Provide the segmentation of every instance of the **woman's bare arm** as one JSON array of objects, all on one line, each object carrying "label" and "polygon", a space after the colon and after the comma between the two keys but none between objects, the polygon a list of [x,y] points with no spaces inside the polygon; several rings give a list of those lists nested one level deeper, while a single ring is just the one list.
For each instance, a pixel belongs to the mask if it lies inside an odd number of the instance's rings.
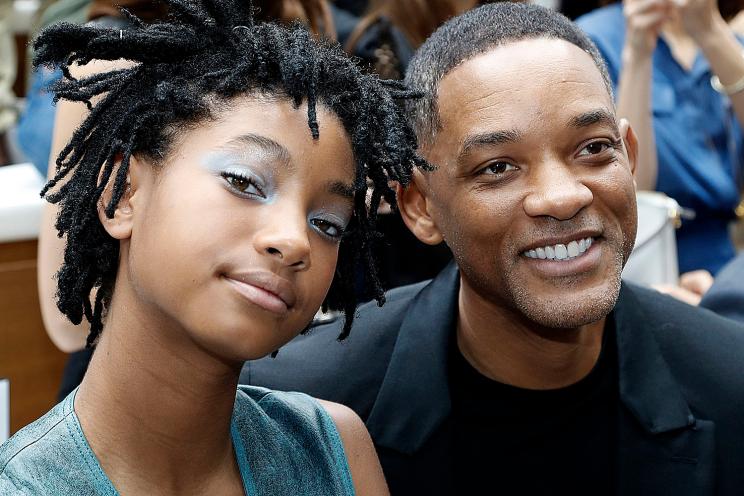
[{"label": "woman's bare arm", "polygon": [[337,403],[319,400],[334,421],[343,443],[353,481],[356,494],[360,496],[370,496],[389,495],[389,491],[371,438],[364,424],[357,414],[347,407]]},{"label": "woman's bare arm", "polygon": [[[47,203],[44,207],[38,240],[38,256],[37,279],[41,312],[44,325],[51,340],[61,350],[68,353],[84,349],[90,325],[85,320],[79,325],[74,325],[57,309],[55,295],[57,287],[55,275],[62,263],[65,243],[64,238],[59,238],[54,226],[58,212],[57,205]],[[55,175],[55,161],[60,152],[69,141],[75,129],[80,125],[88,114],[86,104],[62,100],[57,105],[48,172],[48,179]],[[107,62],[93,62],[71,71],[74,77],[85,77],[100,72],[125,67],[129,64],[123,61]]]},{"label": "woman's bare arm", "polygon": [[669,13],[668,0],[624,0],[624,13],[626,20],[626,40],[622,55],[622,67],[618,82],[617,111],[619,117],[628,118],[639,140],[638,165],[634,174],[638,190],[655,190],[658,165],[652,110],[652,59],[662,24],[667,20]]}]

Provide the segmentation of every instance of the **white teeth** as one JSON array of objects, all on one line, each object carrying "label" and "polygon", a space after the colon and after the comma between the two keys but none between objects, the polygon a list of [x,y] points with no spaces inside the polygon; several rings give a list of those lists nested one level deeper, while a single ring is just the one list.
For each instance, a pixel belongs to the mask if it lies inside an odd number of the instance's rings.
[{"label": "white teeth", "polygon": [[567,251],[568,257],[576,257],[579,253],[579,246],[577,242],[575,241],[571,241],[567,246]]},{"label": "white teeth", "polygon": [[555,255],[556,259],[561,260],[567,259],[568,257],[568,252],[565,245],[561,244],[557,244],[556,246],[555,244]]},{"label": "white teeth", "polygon": [[567,244],[559,244],[546,246],[528,250],[522,254],[529,258],[538,259],[561,260],[569,260],[578,257],[588,250],[593,245],[593,239],[589,237],[583,239],[571,241]]}]

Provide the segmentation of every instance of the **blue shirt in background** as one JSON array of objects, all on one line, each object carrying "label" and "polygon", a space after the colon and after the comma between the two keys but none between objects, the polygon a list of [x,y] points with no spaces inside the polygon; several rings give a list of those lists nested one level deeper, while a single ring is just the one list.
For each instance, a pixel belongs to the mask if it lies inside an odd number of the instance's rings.
[{"label": "blue shirt in background", "polygon": [[[710,84],[712,73],[707,60],[699,52],[690,71],[685,69],[674,59],[667,43],[660,37],[653,58],[652,107],[654,129],[658,154],[658,175],[656,189],[675,199],[683,207],[694,210],[697,217],[693,220],[684,220],[677,234],[677,243],[680,273],[703,268],[714,274],[736,254],[729,233],[729,224],[736,218],[734,211],[740,200],[744,158],[744,138],[729,99],[715,91]],[[617,3],[597,10],[579,18],[577,23],[595,43],[607,63],[613,85],[616,91],[621,68],[621,54],[625,38],[625,22],[621,4]]]},{"label": "blue shirt in background", "polygon": [[53,95],[47,90],[49,85],[60,79],[62,75],[61,70],[52,70],[45,68],[39,68],[32,73],[29,90],[26,96],[26,104],[17,124],[17,144],[27,159],[33,163],[43,176],[47,178],[47,172],[55,121],[56,108],[53,103]]},{"label": "blue shirt in background", "polygon": [[[311,397],[301,393],[274,392],[264,388],[239,385],[231,425],[232,440],[246,495],[295,496],[354,495],[354,488],[342,443],[334,422],[322,406]],[[75,389],[66,399],[41,418],[22,429],[0,447],[0,495],[74,496],[91,495],[117,496],[118,492],[106,475],[86,439],[74,410]],[[189,450],[189,439],[183,439],[183,450]]]}]

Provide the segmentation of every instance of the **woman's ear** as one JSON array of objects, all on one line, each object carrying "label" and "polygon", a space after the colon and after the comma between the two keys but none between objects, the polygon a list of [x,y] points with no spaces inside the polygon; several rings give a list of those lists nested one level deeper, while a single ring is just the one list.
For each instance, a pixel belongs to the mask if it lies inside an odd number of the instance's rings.
[{"label": "woman's ear", "polygon": [[100,222],[109,235],[115,239],[122,240],[127,239],[131,236],[135,211],[134,207],[133,198],[138,188],[139,169],[144,165],[132,155],[129,162],[128,172],[121,197],[113,212],[113,216],[109,217],[107,213],[108,207],[114,195],[114,188],[117,174],[121,165],[121,157],[118,157],[114,169],[98,203],[98,214]]},{"label": "woman's ear", "polygon": [[412,233],[421,241],[430,245],[437,245],[443,241],[443,237],[430,213],[430,199],[427,197],[425,179],[420,171],[414,171],[414,176],[412,181],[405,187],[398,184],[396,188],[398,208],[405,224]]}]

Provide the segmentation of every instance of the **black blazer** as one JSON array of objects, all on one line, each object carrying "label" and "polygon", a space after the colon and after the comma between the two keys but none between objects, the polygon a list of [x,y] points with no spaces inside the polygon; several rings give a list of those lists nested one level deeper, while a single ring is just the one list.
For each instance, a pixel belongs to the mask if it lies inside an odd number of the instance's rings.
[{"label": "black blazer", "polygon": [[713,285],[705,295],[699,305],[724,316],[736,320],[740,322],[744,322],[744,253],[740,253],[735,259],[730,262],[717,274]]},{"label": "black blazer", "polygon": [[[617,495],[744,495],[744,327],[705,310],[697,309],[650,290],[624,284],[614,314],[618,351],[620,410],[618,417]],[[338,343],[341,322],[321,325],[282,348],[276,359],[267,358],[245,364],[240,381],[282,390],[301,390],[317,397],[349,405],[364,419],[375,443],[392,493],[403,495],[426,494],[457,494],[457,481],[453,479],[450,461],[456,454],[449,449],[450,400],[446,364],[454,336],[459,280],[457,268],[451,264],[433,281],[391,290],[382,310],[372,303],[361,306],[350,338]]]}]

